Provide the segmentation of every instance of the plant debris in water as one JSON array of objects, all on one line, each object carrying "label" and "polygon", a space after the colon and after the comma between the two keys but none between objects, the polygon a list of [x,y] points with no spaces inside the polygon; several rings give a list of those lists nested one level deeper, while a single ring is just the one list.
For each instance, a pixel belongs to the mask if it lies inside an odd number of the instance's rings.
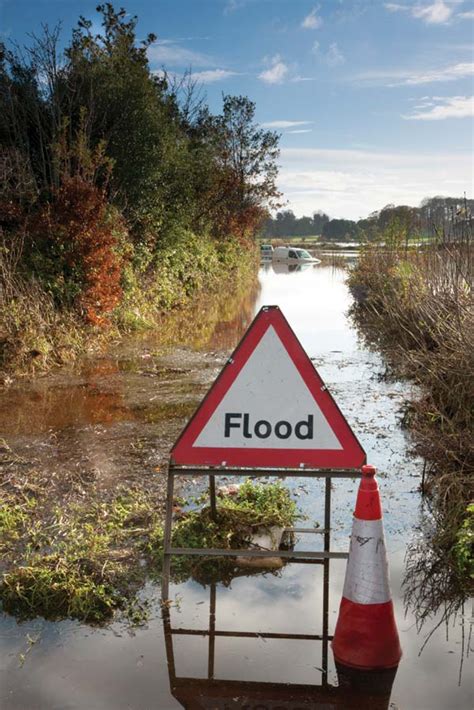
[{"label": "plant debris in water", "polygon": [[[146,618],[147,610],[136,597],[148,574],[158,576],[161,570],[163,547],[163,527],[160,513],[153,501],[143,491],[122,489],[109,501],[92,500],[87,503],[71,503],[45,511],[39,510],[41,503],[31,495],[16,496],[0,493],[0,552],[3,575],[0,584],[0,600],[5,611],[21,618],[29,618],[39,615],[49,619],[74,618],[91,623],[102,623],[111,619],[115,611],[120,609],[131,623],[138,624]],[[218,508],[218,522],[212,520],[209,506],[181,514],[174,524],[173,545],[184,547],[219,547],[231,549],[248,546],[253,531],[259,528],[292,526],[297,517],[296,504],[283,484],[254,484],[249,480],[242,484],[235,498],[223,498]],[[184,580],[192,576],[204,583],[209,577],[227,580],[235,564],[230,560],[215,560],[180,557],[173,566],[175,580]]]},{"label": "plant debris in water", "polygon": [[[220,500],[217,510],[217,521],[213,520],[209,506],[183,513],[174,523],[172,534],[172,547],[239,549],[249,547],[253,533],[260,529],[266,529],[274,527],[292,527],[298,517],[297,507],[287,488],[280,483],[254,483],[248,478],[239,488],[235,497],[225,497]],[[199,558],[192,556],[181,556],[173,558],[172,573],[172,581],[179,582],[191,577],[204,584],[214,581],[229,582],[235,575],[235,561],[231,558]],[[162,560],[163,540],[163,526],[159,524],[151,537],[149,552],[155,559],[159,568]]]}]

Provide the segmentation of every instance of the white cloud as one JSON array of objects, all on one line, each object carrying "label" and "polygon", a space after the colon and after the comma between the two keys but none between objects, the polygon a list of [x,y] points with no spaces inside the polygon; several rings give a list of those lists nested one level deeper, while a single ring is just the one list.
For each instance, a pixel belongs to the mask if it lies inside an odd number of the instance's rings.
[{"label": "white cloud", "polygon": [[316,41],[312,44],[311,53],[320,58],[330,67],[336,67],[346,62],[345,58],[343,54],[339,48],[336,42],[331,43],[327,51],[321,50],[320,42]]},{"label": "white cloud", "polygon": [[244,7],[247,1],[248,0],[228,0],[225,6],[223,11],[225,15],[229,14]]},{"label": "white cloud", "polygon": [[354,77],[361,81],[375,84],[382,83],[390,86],[415,85],[419,85],[438,82],[451,81],[471,76],[474,71],[474,62],[464,62],[441,68],[433,69],[379,70],[365,72]]},{"label": "white cloud", "polygon": [[270,68],[262,72],[257,77],[268,84],[278,84],[283,82],[287,78],[289,71],[289,67],[284,63],[279,55],[276,55],[270,59]]},{"label": "white cloud", "polygon": [[151,45],[147,50],[149,62],[153,65],[161,64],[184,67],[185,66],[208,66],[215,63],[210,57],[198,52],[185,48],[171,40],[159,40]]},{"label": "white cloud", "polygon": [[202,83],[211,83],[229,78],[237,75],[240,73],[232,71],[221,69],[214,69],[208,70],[192,73],[192,79]]},{"label": "white cloud", "polygon": [[463,19],[474,19],[474,10],[470,10],[472,11],[466,11],[459,13],[458,13],[457,17]]},{"label": "white cloud", "polygon": [[280,120],[275,120],[273,121],[265,122],[261,123],[261,127],[269,128],[274,129],[272,128],[279,129],[292,128],[292,127],[309,125],[313,123],[312,121],[302,121]]},{"label": "white cloud", "polygon": [[[434,2],[427,4],[416,3],[413,5],[409,5],[389,2],[385,4],[385,8],[391,12],[408,12],[413,17],[421,20],[427,24],[445,24],[450,21],[454,13],[454,3],[448,4],[443,0],[434,0]],[[455,5],[460,0],[453,0]]]},{"label": "white cloud", "polygon": [[313,77],[308,77],[297,75],[293,77],[292,77],[290,81],[295,83],[311,81],[313,81],[316,79]]},{"label": "white cloud", "polygon": [[303,20],[301,23],[301,27],[305,29],[310,29],[314,30],[319,28],[322,26],[323,22],[322,18],[317,14],[320,8],[316,5],[311,11]]},{"label": "white cloud", "polygon": [[460,96],[454,96],[452,97],[433,97],[432,100],[426,100],[422,103],[414,108],[414,113],[407,115],[402,115],[405,120],[443,120],[451,118],[465,118],[474,116],[474,97]]},{"label": "white cloud", "polygon": [[313,129],[297,129],[295,130],[291,130],[285,132],[288,134],[305,134],[313,131],[311,130]]},{"label": "white cloud", "polygon": [[449,7],[443,0],[436,0],[432,4],[425,6],[420,6],[416,5],[413,9],[412,13],[415,18],[421,19],[428,24],[444,24],[450,19],[453,13],[453,7]]},{"label": "white cloud", "polygon": [[329,67],[333,67],[338,66],[345,63],[345,57],[339,49],[337,43],[333,42],[329,47],[328,51],[325,56],[325,60]]},{"label": "white cloud", "polygon": [[469,190],[472,183],[472,168],[470,156],[464,153],[426,153],[378,152],[374,150],[347,150],[282,148],[280,159],[281,167],[278,186],[289,200],[289,206],[298,215],[311,214],[319,208],[332,216],[356,219],[363,217],[389,203],[417,205],[426,196],[437,194],[461,195],[464,190]]}]

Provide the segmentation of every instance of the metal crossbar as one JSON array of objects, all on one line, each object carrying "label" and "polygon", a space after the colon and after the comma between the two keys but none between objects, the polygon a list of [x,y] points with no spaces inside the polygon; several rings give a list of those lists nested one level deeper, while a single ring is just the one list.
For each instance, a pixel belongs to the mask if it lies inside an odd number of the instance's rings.
[{"label": "metal crossbar", "polygon": [[[361,472],[357,469],[315,469],[293,468],[274,469],[239,467],[222,468],[199,466],[176,466],[171,460],[168,472],[167,485],[166,513],[164,539],[164,557],[162,591],[162,601],[168,601],[172,557],[181,555],[214,557],[218,556],[229,557],[248,557],[261,558],[278,557],[300,563],[326,564],[331,559],[347,559],[348,552],[334,552],[330,550],[331,514],[331,490],[332,478],[361,478]],[[321,478],[325,479],[325,501],[324,528],[286,528],[287,532],[318,534],[323,535],[324,551],[263,550],[255,549],[185,548],[181,547],[173,548],[171,544],[172,535],[173,513],[174,479],[178,475],[189,476],[208,476],[211,516],[217,521],[216,487],[215,476],[240,476],[249,475],[253,477],[284,477],[288,476]],[[329,578],[329,574],[325,575],[325,585]]]}]

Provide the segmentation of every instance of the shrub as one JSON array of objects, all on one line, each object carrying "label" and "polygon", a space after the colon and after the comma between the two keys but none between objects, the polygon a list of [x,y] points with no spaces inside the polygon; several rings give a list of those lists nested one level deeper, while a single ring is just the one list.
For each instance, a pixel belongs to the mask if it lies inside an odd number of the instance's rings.
[{"label": "shrub", "polygon": [[57,277],[48,283],[55,296],[67,302],[71,298],[76,309],[88,324],[103,326],[108,322],[106,317],[120,302],[122,291],[120,283],[121,277],[122,260],[118,253],[118,234],[125,232],[125,226],[118,212],[108,206],[104,192],[81,176],[77,175],[72,177],[64,177],[59,188],[53,190],[50,202],[43,206],[28,224],[29,238],[38,246],[41,253],[56,260],[54,268]]}]

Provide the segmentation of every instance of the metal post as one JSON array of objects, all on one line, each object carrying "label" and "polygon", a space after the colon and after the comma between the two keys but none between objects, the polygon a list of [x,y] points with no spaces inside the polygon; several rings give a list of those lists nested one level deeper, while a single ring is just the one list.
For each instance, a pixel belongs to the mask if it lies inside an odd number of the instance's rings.
[{"label": "metal post", "polygon": [[210,587],[210,600],[209,623],[209,636],[208,659],[208,680],[214,679],[215,644],[215,623],[216,601],[216,584],[213,582]]},{"label": "metal post", "polygon": [[[322,662],[323,673],[322,676],[322,684],[327,686],[328,662],[328,628],[329,606],[329,581],[330,559],[326,557],[323,561],[324,574],[323,579],[323,635]],[[325,530],[324,535],[324,551],[328,553],[330,549],[331,503],[331,477],[325,478],[325,507],[324,526]]]},{"label": "metal post", "polygon": [[215,479],[215,475],[209,475],[209,487],[210,501],[211,517],[214,522],[217,522],[217,513],[216,498]]},{"label": "metal post", "polygon": [[174,476],[171,470],[168,471],[167,487],[166,512],[164,538],[164,551],[163,570],[162,593],[162,600],[167,601],[169,597],[169,586],[171,566],[171,557],[170,553],[172,526],[173,503],[174,483]]},{"label": "metal post", "polygon": [[162,611],[162,615],[164,626],[165,647],[166,651],[167,661],[170,683],[170,687],[173,689],[176,683],[176,674],[173,644],[170,613],[169,608],[163,607]]}]

